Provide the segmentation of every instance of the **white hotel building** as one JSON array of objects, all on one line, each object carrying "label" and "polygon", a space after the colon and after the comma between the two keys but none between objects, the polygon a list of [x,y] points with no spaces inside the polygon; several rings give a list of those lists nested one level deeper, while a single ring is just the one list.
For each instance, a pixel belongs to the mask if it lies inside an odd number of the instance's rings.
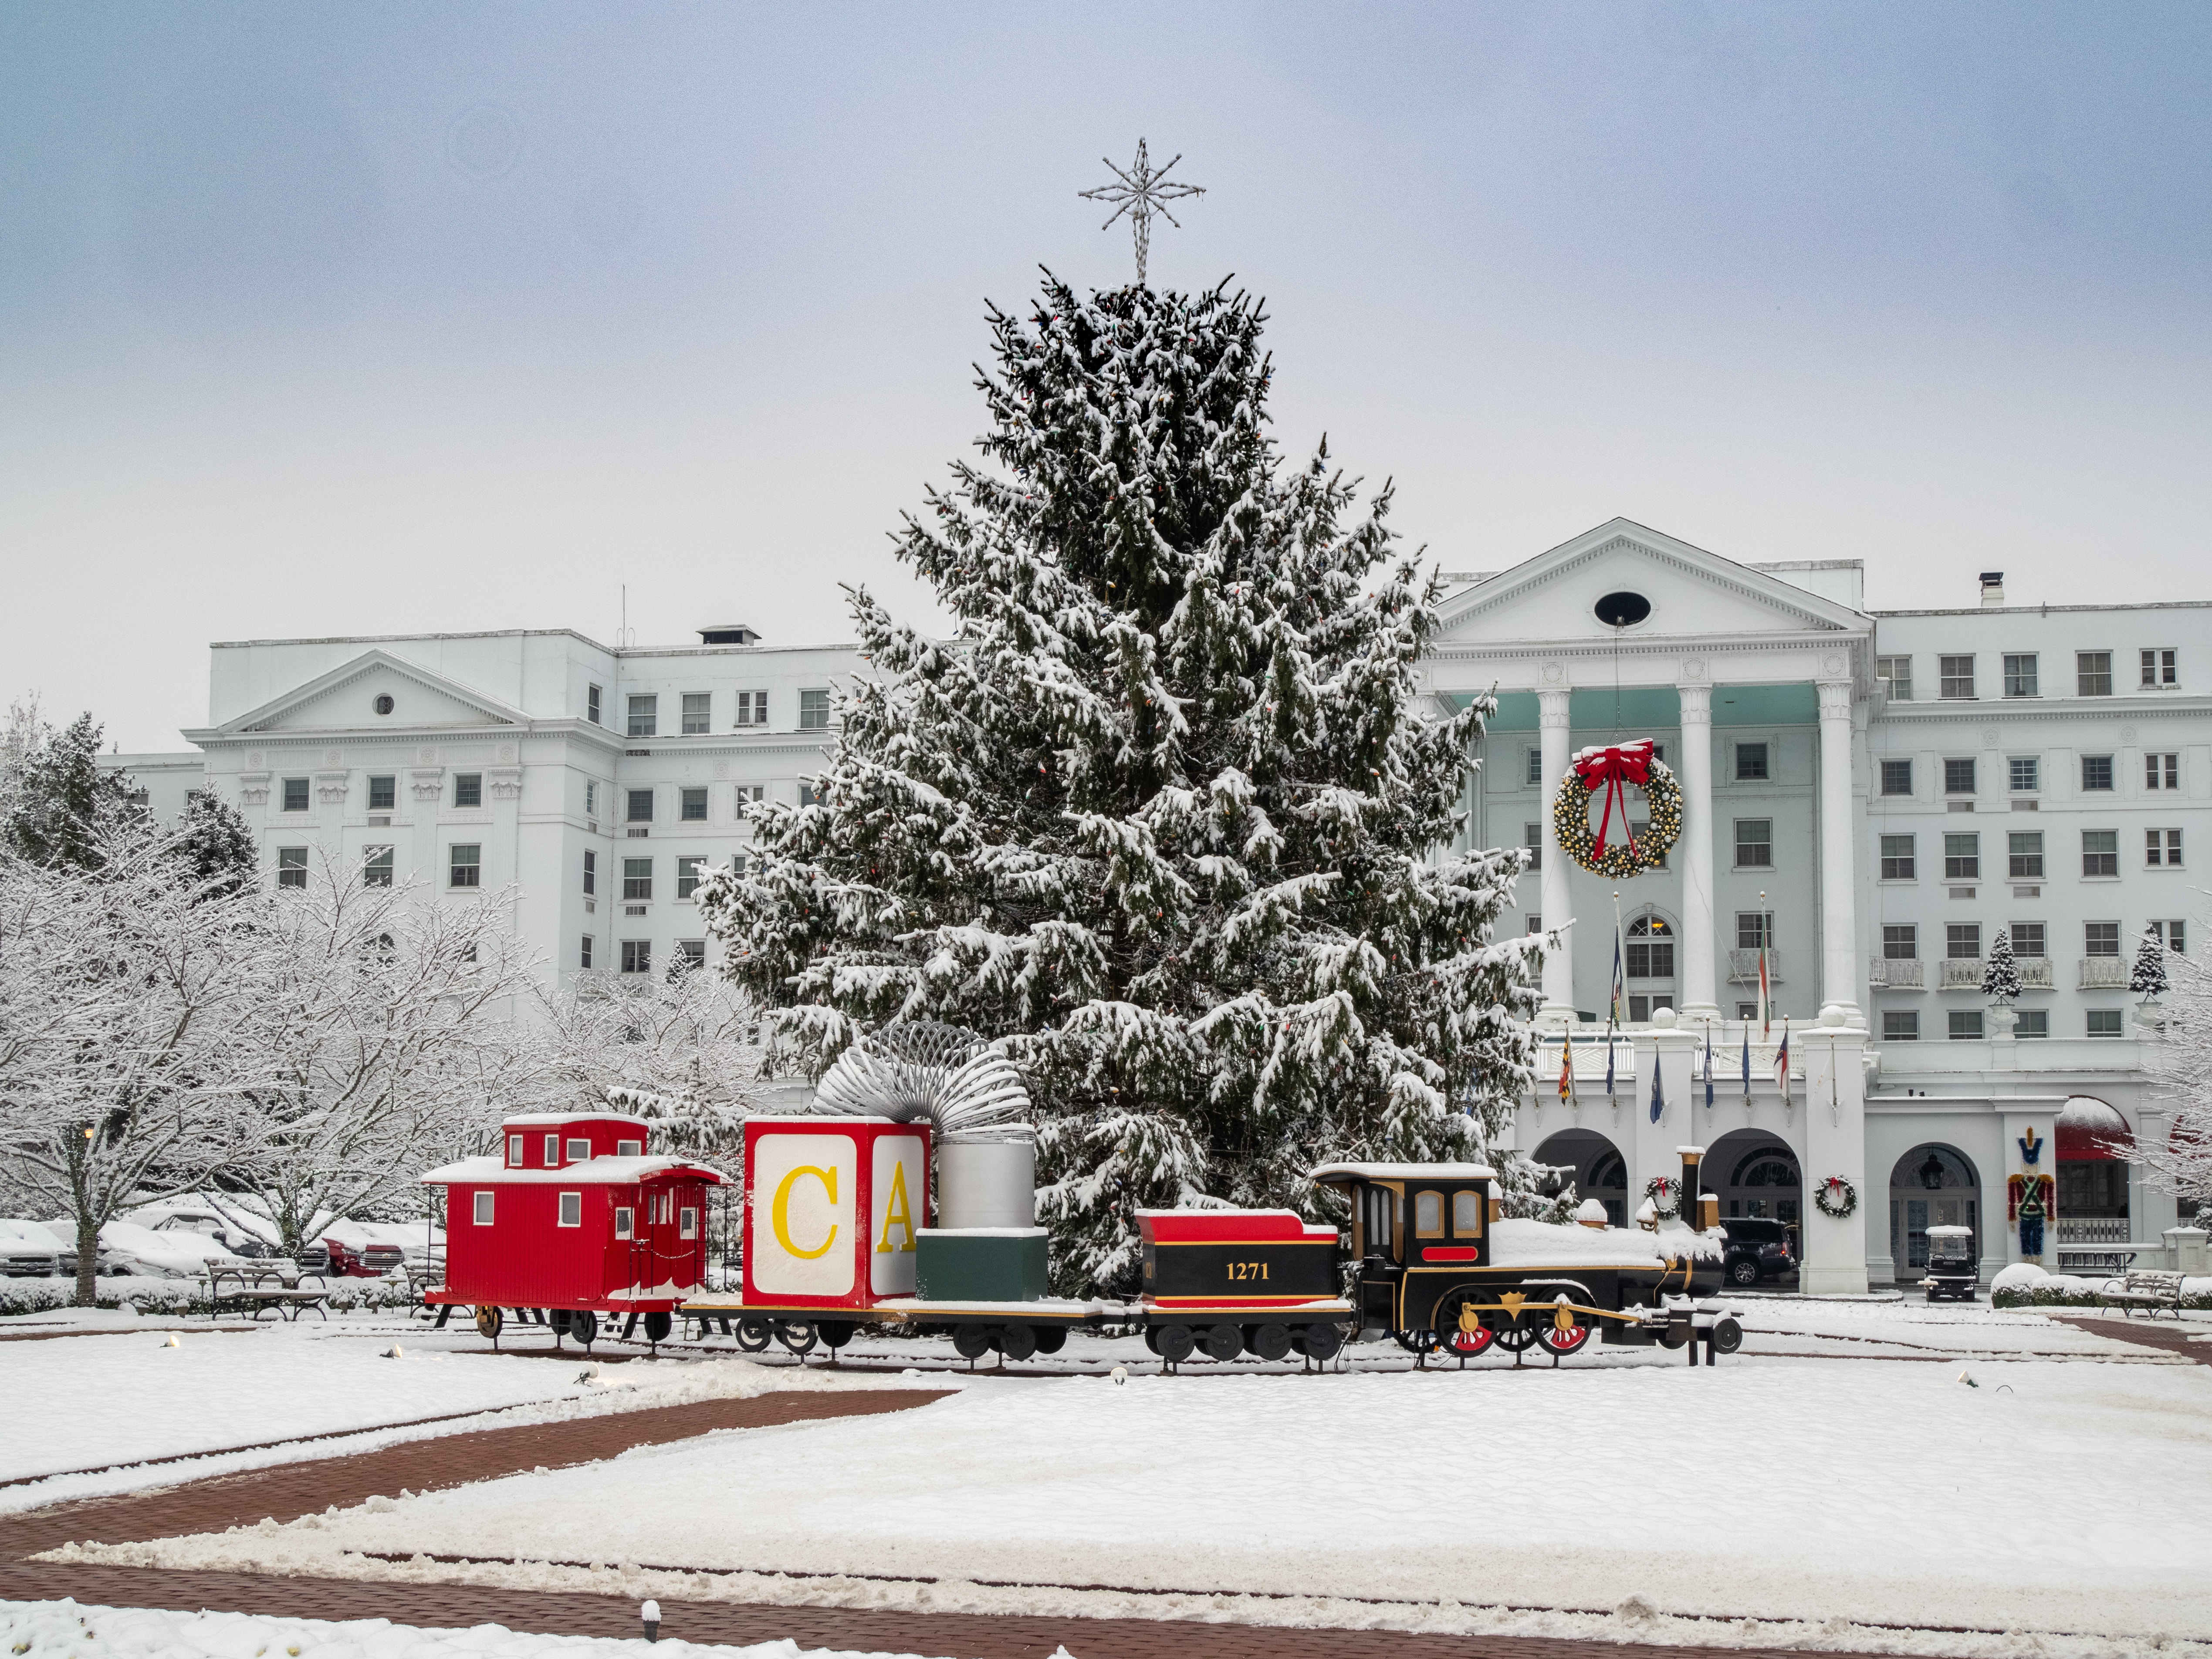
[{"label": "white hotel building", "polygon": [[[2202,1246],[2126,1157],[2129,1139],[2164,1136],[2166,1109],[2143,1079],[2157,1016],[2126,988],[2145,928],[2190,953],[2205,945],[2195,860],[2212,856],[2212,602],[2056,606],[2007,603],[2000,578],[1942,577],[1978,602],[1961,608],[1869,612],[1857,561],[1739,564],[1620,520],[1503,572],[1455,580],[1425,671],[1440,708],[1495,689],[1500,700],[1469,795],[1471,841],[1540,848],[1519,896],[1529,927],[1572,922],[1545,972],[1547,1078],[1521,1111],[1517,1142],[1625,1215],[1694,1141],[1725,1214],[1775,1216],[1800,1227],[1805,1288],[1843,1291],[1917,1279],[1929,1224],[1972,1225],[1987,1271],[2021,1256],[2006,1182],[2028,1168],[2057,1177],[2057,1209],[2041,1260],[2048,1267],[2195,1262]],[[555,971],[648,972],[709,949],[690,896],[694,871],[744,852],[747,799],[799,799],[828,737],[835,688],[858,667],[851,646],[779,647],[730,626],[684,649],[611,648],[567,630],[216,644],[206,726],[185,732],[193,754],[119,757],[164,813],[210,787],[247,814],[272,881],[298,880],[319,857],[459,890],[515,889],[515,924]],[[1577,868],[1551,842],[1548,805],[1577,749],[1619,738],[1653,738],[1685,790],[1685,830],[1662,868],[1618,884],[1630,1020],[1607,1096],[1604,1042],[1617,884]],[[2010,934],[2027,989],[2013,1009],[1980,995],[1983,957],[2000,929]],[[1859,1196],[1848,1221],[1818,1212],[1811,1188],[1837,1175]],[[1778,1022],[1769,1037],[1749,1021],[1765,944]],[[1552,1081],[1571,1033],[1578,1088],[1563,1104]],[[1788,1016],[1791,1087],[1777,1089],[1773,1055]],[[1714,1104],[1701,1081],[1711,1044]]]}]

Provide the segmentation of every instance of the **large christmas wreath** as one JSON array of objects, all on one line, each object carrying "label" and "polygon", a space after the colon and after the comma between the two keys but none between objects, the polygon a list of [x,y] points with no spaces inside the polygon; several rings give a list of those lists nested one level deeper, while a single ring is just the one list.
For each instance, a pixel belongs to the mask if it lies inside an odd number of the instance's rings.
[{"label": "large christmas wreath", "polygon": [[[1554,805],[1554,832],[1560,848],[1578,864],[1595,873],[1621,880],[1660,866],[1680,834],[1684,800],[1680,785],[1666,765],[1654,757],[1650,739],[1640,739],[1622,745],[1588,748],[1577,753],[1560,785]],[[1626,788],[1639,787],[1647,799],[1649,822],[1645,835],[1639,841],[1628,830]],[[1601,822],[1594,832],[1589,820],[1592,795],[1603,789]],[[1623,818],[1618,842],[1609,841],[1616,805]]]},{"label": "large christmas wreath", "polygon": [[1660,1175],[1648,1181],[1644,1189],[1645,1198],[1651,1203],[1656,1218],[1663,1220],[1674,1218],[1680,1212],[1679,1194],[1680,1183],[1678,1179]]},{"label": "large christmas wreath", "polygon": [[1839,1176],[1832,1176],[1824,1179],[1815,1188],[1814,1200],[1816,1206],[1823,1214],[1834,1218],[1848,1218],[1856,1212],[1859,1200],[1856,1188],[1846,1179]]}]

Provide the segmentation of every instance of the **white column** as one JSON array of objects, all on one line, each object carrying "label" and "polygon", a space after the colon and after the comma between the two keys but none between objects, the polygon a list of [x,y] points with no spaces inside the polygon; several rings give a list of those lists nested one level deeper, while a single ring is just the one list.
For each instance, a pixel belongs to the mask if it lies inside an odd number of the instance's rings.
[{"label": "white column", "polygon": [[1678,853],[1683,874],[1683,922],[1680,939],[1684,1020],[1702,1023],[1717,1018],[1716,890],[1713,872],[1712,795],[1713,780],[1710,685],[1701,684],[1678,687],[1681,740],[1679,775],[1684,796],[1683,821]]},{"label": "white column", "polygon": [[[1543,769],[1544,855],[1540,887],[1543,923],[1547,929],[1562,927],[1571,918],[1570,858],[1559,846],[1552,824],[1559,783],[1570,764],[1570,691],[1561,689],[1540,690],[1541,764]],[[1572,931],[1562,934],[1559,946],[1547,957],[1543,971],[1545,1000],[1539,1020],[1571,1025],[1576,1022],[1572,966]]]},{"label": "white column", "polygon": [[[1887,1189],[1870,1188],[1867,1165],[1864,1097],[1864,1030],[1832,1012],[1824,1012],[1817,1027],[1792,1033],[1792,1048],[1804,1067],[1802,1099],[1790,1109],[1805,1115],[1801,1169],[1806,1182],[1801,1236],[1804,1249],[1800,1288],[1806,1294],[1864,1294],[1869,1287],[1868,1257],[1887,1253]],[[1827,1217],[1814,1202],[1816,1188],[1832,1176],[1843,1177],[1859,1195],[1859,1214],[1850,1218]]]},{"label": "white column", "polygon": [[1822,1012],[1840,1009],[1848,1024],[1863,1025],[1865,1018],[1856,1000],[1860,970],[1855,918],[1855,818],[1852,781],[1852,686],[1849,681],[1822,681],[1818,684],[1820,755],[1819,823],[1822,876],[1820,897],[1824,946]]}]

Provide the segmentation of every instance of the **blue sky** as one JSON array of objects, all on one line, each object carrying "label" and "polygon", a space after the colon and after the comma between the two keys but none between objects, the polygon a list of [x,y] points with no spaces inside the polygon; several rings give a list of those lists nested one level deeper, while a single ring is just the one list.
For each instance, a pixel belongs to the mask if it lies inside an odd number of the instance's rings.
[{"label": "blue sky", "polygon": [[1876,606],[1972,604],[1976,571],[2004,568],[2014,602],[2201,597],[2212,441],[2212,8],[2193,5],[890,6],[499,5],[17,5],[0,11],[0,546],[11,601],[0,690],[99,714],[125,748],[168,748],[204,714],[208,640],[554,625],[611,639],[623,599],[641,644],[680,642],[703,622],[746,620],[778,641],[842,637],[842,582],[866,581],[924,618],[885,535],[976,433],[984,301],[1023,304],[1041,263],[1085,284],[1127,280],[1129,240],[1077,195],[1145,138],[1210,192],[1154,238],[1154,283],[1191,287],[1231,275],[1270,301],[1279,435],[1294,453],[1324,433],[1348,467],[1398,484],[1397,526],[1448,570],[1499,568],[1620,514],[1740,560],[1861,556]]}]

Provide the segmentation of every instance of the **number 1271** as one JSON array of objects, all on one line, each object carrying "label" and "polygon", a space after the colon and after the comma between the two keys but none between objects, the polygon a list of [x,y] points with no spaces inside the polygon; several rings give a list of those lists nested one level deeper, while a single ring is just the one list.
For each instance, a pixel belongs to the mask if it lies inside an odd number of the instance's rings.
[{"label": "number 1271", "polygon": [[1266,1280],[1268,1277],[1268,1264],[1265,1262],[1231,1262],[1229,1266],[1229,1278],[1232,1280]]}]

